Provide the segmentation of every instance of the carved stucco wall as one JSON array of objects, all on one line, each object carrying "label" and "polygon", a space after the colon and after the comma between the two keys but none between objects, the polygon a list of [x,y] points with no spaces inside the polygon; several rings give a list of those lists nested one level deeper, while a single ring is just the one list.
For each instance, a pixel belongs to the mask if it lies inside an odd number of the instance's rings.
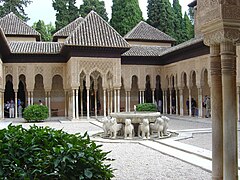
[{"label": "carved stucco wall", "polygon": [[120,88],[121,86],[121,62],[120,58],[99,58],[79,57],[73,57],[68,61],[67,66],[67,79],[68,85],[67,83],[68,88],[78,88],[80,85],[80,74],[83,73],[86,75],[86,86],[88,86],[90,82],[90,74],[91,76],[94,71],[99,72],[103,82],[103,87],[107,88],[109,83],[108,82],[109,78],[108,80],[107,76],[109,73],[113,75],[112,77],[113,83],[111,88],[115,87],[116,88]]},{"label": "carved stucco wall", "polygon": [[65,88],[65,66],[67,66],[63,63],[56,64],[36,63],[32,64],[18,63],[13,63],[9,64],[7,63],[5,64],[4,65],[4,80],[7,75],[11,75],[13,78],[13,88],[17,90],[18,89],[19,77],[20,75],[24,75],[26,78],[26,86],[27,90],[33,90],[34,88],[35,80],[35,76],[38,74],[42,75],[45,90],[51,90],[52,82],[52,78],[56,75],[60,75],[63,79],[63,85]]}]

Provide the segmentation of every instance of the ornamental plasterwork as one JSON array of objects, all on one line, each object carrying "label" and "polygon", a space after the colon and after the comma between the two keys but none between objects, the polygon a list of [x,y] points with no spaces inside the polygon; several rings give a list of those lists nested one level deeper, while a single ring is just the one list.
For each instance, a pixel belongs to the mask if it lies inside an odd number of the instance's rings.
[{"label": "ornamental plasterwork", "polygon": [[223,6],[222,10],[222,14],[224,19],[236,19],[240,20],[240,7],[238,6],[232,6],[234,5],[229,6],[225,5],[227,6]]},{"label": "ornamental plasterwork", "polygon": [[19,66],[18,69],[18,73],[19,75],[22,74],[26,75],[26,66]]},{"label": "ornamental plasterwork", "polygon": [[61,66],[57,66],[56,68],[56,66],[52,68],[52,77],[55,75],[59,75],[63,77],[63,67]]},{"label": "ornamental plasterwork", "polygon": [[43,76],[43,67],[39,66],[36,66],[35,69],[35,74],[42,74]]},{"label": "ornamental plasterwork", "polygon": [[13,75],[13,67],[11,66],[5,66],[5,75],[9,74]]}]

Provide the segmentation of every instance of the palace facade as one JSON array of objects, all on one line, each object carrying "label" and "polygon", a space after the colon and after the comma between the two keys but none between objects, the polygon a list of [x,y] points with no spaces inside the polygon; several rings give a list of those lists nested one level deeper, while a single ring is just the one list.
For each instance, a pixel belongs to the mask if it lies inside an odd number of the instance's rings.
[{"label": "palace facade", "polygon": [[[162,100],[162,114],[192,115],[191,100],[196,100],[195,116],[204,117],[205,111],[202,105],[205,95],[211,97],[210,90],[211,86],[209,52],[209,47],[205,46],[196,21],[196,37],[174,47],[175,40],[171,37],[142,21],[126,35],[122,37],[106,22],[96,13],[92,11],[84,18],[80,17],[54,34],[53,42],[41,42],[40,34],[12,13],[0,19],[0,89],[0,116],[4,119],[4,104],[13,98],[16,107],[18,98],[23,102],[23,107],[32,104],[37,104],[40,100],[49,107],[50,116],[62,116],[71,119],[78,119],[82,116],[107,116],[110,112],[132,111],[134,106],[139,103],[155,103]],[[238,91],[240,85],[239,68],[237,72],[237,81]],[[18,117],[17,107],[15,108],[15,117]],[[196,6],[196,2],[190,5]],[[240,52],[238,47],[237,55]]]}]

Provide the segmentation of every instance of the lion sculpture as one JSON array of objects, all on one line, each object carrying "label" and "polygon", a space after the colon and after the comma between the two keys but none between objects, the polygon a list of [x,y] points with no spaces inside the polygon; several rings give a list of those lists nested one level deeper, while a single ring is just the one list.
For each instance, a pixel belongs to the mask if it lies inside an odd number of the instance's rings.
[{"label": "lion sculpture", "polygon": [[134,135],[134,127],[131,123],[131,119],[126,119],[125,121],[124,136],[125,139],[129,137],[131,139]]},{"label": "lion sculpture", "polygon": [[110,134],[110,127],[111,123],[110,125],[110,119],[107,117],[105,117],[102,119],[103,127],[102,127],[104,131],[104,136],[109,136]]},{"label": "lion sculpture", "polygon": [[160,117],[164,120],[163,130],[163,134],[166,135],[167,135],[168,123],[170,119],[166,116],[165,116]]},{"label": "lion sculpture", "polygon": [[110,133],[110,137],[114,139],[116,138],[118,132],[122,130],[123,125],[121,124],[117,124],[116,118],[111,118],[110,121],[109,129]]},{"label": "lion sculpture", "polygon": [[149,133],[150,133],[149,124],[149,120],[147,119],[143,119],[142,123],[139,125],[138,130],[138,137],[141,137],[140,134],[141,133],[143,139],[149,139],[150,138]]},{"label": "lion sculpture", "polygon": [[160,117],[158,117],[155,121],[154,123],[150,123],[150,131],[152,135],[154,133],[152,132],[157,132],[157,137],[159,138],[163,136],[164,134],[164,130],[163,132],[164,128],[164,119],[163,119]]}]

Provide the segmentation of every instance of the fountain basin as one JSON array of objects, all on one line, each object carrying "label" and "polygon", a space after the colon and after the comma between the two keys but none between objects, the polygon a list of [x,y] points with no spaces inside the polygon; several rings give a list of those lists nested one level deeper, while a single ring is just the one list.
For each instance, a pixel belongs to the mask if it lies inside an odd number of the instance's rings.
[{"label": "fountain basin", "polygon": [[131,122],[134,124],[138,124],[143,122],[141,121],[145,118],[147,118],[151,124],[152,121],[153,122],[155,122],[156,118],[157,118],[161,115],[160,112],[119,112],[117,113],[111,113],[110,115],[111,117],[116,118],[118,124],[119,123],[125,123],[125,119],[131,119]]}]

